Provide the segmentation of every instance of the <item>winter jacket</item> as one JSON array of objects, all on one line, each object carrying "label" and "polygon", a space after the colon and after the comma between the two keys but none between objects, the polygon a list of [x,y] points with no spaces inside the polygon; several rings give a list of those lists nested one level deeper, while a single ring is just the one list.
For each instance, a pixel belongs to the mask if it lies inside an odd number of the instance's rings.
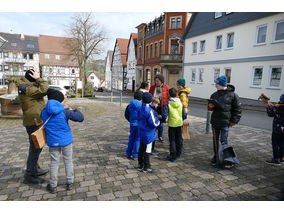
[{"label": "winter jacket", "polygon": [[163,111],[162,122],[166,122],[165,121],[168,116],[168,126],[171,127],[176,127],[183,126],[183,120],[186,119],[187,115],[185,111],[184,107],[179,98],[171,98],[169,102],[165,105],[165,107]]},{"label": "winter jacket", "polygon": [[128,108],[129,112],[129,118],[130,126],[138,126],[138,112],[142,105],[143,104],[139,101],[135,99],[133,99],[130,103]]},{"label": "winter jacket", "polygon": [[186,112],[187,114],[188,112],[188,101],[189,103],[188,95],[189,95],[191,91],[192,90],[188,87],[185,88],[181,90],[178,90],[178,97],[181,101],[183,105]]},{"label": "winter jacket", "polygon": [[218,105],[213,108],[213,112],[211,116],[211,124],[215,127],[220,127],[220,128],[229,126],[230,122],[231,123],[237,124],[239,121],[241,117],[241,103],[240,103],[238,95],[234,92],[235,89],[233,85],[228,85],[228,88],[225,90],[218,90],[214,93],[211,95],[210,99],[216,100],[217,104]]},{"label": "winter jacket", "polygon": [[50,147],[62,147],[71,144],[73,141],[71,130],[69,126],[68,121],[69,119],[73,121],[81,122],[85,119],[83,115],[80,111],[76,110],[72,110],[64,109],[64,106],[59,101],[55,100],[48,100],[46,106],[43,110],[41,114],[42,120],[45,122],[51,115],[51,117],[45,125],[47,144]]},{"label": "winter jacket", "polygon": [[40,116],[42,111],[45,106],[44,97],[46,94],[49,87],[48,82],[40,78],[36,80],[36,85],[33,84],[24,77],[23,76],[17,84],[18,88],[19,99],[21,103],[22,107],[23,115],[23,125],[27,127],[30,126],[34,126],[36,125],[35,120],[36,118],[37,123],[41,123],[42,121]]},{"label": "winter jacket", "polygon": [[[166,84],[164,83],[162,86],[161,102],[161,110],[163,111],[165,105],[169,100],[170,99],[169,92],[170,87]],[[156,86],[154,85],[153,84],[150,88],[149,92],[151,93],[154,98],[155,90]]]},{"label": "winter jacket", "polygon": [[279,103],[274,106],[268,107],[266,108],[268,116],[270,117],[274,117],[273,122],[273,132],[276,133],[284,133],[284,104],[279,102]]},{"label": "winter jacket", "polygon": [[138,113],[138,126],[139,130],[140,140],[142,143],[147,144],[152,143],[157,137],[157,135],[155,129],[159,126],[160,122],[155,116],[154,110],[153,110],[149,104],[142,104],[142,105]]}]

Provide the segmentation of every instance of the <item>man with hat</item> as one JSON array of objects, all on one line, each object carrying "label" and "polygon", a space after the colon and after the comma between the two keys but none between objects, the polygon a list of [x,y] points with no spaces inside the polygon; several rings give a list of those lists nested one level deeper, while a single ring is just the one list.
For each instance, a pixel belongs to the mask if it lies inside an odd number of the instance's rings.
[{"label": "man with hat", "polygon": [[[213,144],[214,156],[211,161],[212,165],[215,166],[219,161],[218,156],[219,144],[219,140],[223,144],[228,144],[228,137],[229,127],[231,127],[238,123],[241,117],[241,104],[238,95],[234,92],[236,87],[227,84],[227,77],[223,75],[219,77],[215,80],[216,86],[217,91],[212,94],[210,98],[208,106],[208,110],[213,111],[211,116],[211,120],[213,136]],[[223,166],[226,168],[230,168],[235,165],[229,164]]]},{"label": "man with hat", "polygon": [[26,170],[24,178],[25,183],[39,184],[44,182],[44,179],[37,177],[46,174],[49,170],[44,170],[39,167],[38,162],[39,156],[42,150],[43,149],[36,149],[31,138],[31,133],[32,133],[39,129],[39,128],[42,123],[41,117],[40,116],[41,112],[45,106],[44,97],[47,93],[48,88],[49,86],[47,81],[43,80],[40,76],[39,72],[32,69],[26,71],[25,77],[22,77],[18,83],[18,88],[19,98],[22,106],[23,114],[23,124],[25,127],[29,137],[29,154],[28,154]]}]

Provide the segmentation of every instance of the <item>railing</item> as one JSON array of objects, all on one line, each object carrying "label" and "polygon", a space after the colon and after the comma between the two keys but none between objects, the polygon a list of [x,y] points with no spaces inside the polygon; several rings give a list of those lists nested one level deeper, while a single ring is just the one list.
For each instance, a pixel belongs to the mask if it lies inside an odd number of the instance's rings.
[{"label": "railing", "polygon": [[22,58],[4,58],[4,62],[7,63],[21,63],[25,64],[27,60]]},{"label": "railing", "polygon": [[180,54],[181,55],[171,54],[162,54],[161,57],[160,62],[164,62],[175,63],[182,63],[182,55]]},{"label": "railing", "polygon": [[6,77],[7,76],[24,76],[25,74],[25,72],[21,71],[4,71]]}]

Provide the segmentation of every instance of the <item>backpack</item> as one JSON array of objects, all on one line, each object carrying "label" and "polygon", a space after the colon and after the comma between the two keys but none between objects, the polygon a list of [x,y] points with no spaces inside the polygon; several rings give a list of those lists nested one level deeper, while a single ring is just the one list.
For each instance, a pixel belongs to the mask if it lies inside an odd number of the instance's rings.
[{"label": "backpack", "polygon": [[129,109],[129,105],[131,104],[128,104],[125,110],[124,116],[126,120],[127,119],[129,123],[130,121]]}]

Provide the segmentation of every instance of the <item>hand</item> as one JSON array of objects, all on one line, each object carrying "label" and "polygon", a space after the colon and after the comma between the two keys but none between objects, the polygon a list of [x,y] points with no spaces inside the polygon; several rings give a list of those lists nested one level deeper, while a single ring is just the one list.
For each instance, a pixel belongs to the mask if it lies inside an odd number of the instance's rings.
[{"label": "hand", "polygon": [[236,124],[234,123],[230,123],[229,126],[232,127]]},{"label": "hand", "polygon": [[36,80],[36,79],[40,78],[40,76],[39,72],[32,69],[29,70],[33,73],[29,75]]}]

